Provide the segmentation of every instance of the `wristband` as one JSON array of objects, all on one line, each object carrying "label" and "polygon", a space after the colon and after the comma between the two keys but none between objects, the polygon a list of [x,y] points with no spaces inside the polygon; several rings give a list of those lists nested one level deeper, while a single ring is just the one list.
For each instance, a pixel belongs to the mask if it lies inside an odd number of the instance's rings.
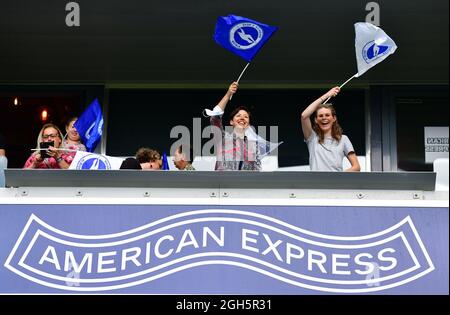
[{"label": "wristband", "polygon": [[64,159],[62,157],[58,157],[57,159],[56,157],[56,160],[58,163],[62,161]]}]

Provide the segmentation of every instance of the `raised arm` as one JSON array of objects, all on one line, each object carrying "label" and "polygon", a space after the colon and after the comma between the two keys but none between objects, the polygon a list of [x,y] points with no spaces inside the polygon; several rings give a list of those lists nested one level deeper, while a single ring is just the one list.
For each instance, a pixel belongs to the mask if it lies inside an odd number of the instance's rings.
[{"label": "raised arm", "polygon": [[340,88],[338,87],[334,87],[313,102],[302,112],[301,116],[301,120],[302,130],[304,135],[304,139],[307,140],[311,135],[313,131],[310,118],[321,104],[326,100],[329,98],[334,97],[340,92]]},{"label": "raised arm", "polygon": [[238,84],[237,82],[233,82],[229,87],[228,90],[221,100],[218,104],[219,107],[224,111],[225,111],[226,106],[229,101],[231,96],[235,94],[238,88]]}]

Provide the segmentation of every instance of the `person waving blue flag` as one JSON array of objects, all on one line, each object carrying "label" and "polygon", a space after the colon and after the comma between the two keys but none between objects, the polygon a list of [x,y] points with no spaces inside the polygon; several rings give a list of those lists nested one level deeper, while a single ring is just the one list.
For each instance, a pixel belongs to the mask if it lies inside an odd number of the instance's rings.
[{"label": "person waving blue flag", "polygon": [[247,18],[234,15],[220,16],[217,21],[214,37],[214,40],[223,47],[244,59],[245,59],[249,64],[252,60],[262,47],[270,38],[277,29],[277,27],[267,25]]},{"label": "person waving blue flag", "polygon": [[85,145],[88,152],[93,152],[100,140],[102,135],[103,119],[102,111],[99,103],[97,99],[95,99],[82,114],[77,120],[74,124],[74,126],[77,130],[80,136],[81,140]]}]

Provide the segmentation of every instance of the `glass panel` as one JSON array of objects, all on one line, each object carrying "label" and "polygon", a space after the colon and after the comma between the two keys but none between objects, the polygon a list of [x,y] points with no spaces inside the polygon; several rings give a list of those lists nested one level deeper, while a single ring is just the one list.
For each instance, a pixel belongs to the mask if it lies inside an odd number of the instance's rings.
[{"label": "glass panel", "polygon": [[[134,155],[139,147],[146,146],[169,153],[170,146],[178,139],[170,139],[170,130],[177,125],[185,126],[190,130],[192,142],[193,128],[193,119],[198,118],[201,122],[201,130],[209,125],[209,120],[201,115],[204,108],[212,109],[219,101],[225,93],[226,89],[156,90],[110,90],[110,99],[108,129],[107,154],[114,156],[125,156]],[[305,90],[301,89],[241,89],[227,106],[223,121],[224,125],[229,125],[229,114],[236,106],[243,105],[249,107],[252,112],[252,125],[259,126],[266,126],[268,139],[270,126],[278,126],[278,141],[285,141],[279,148],[279,166],[283,167],[309,164],[309,156],[307,147],[303,140],[300,121],[300,114],[310,103],[327,91],[326,89]],[[365,155],[365,121],[364,90],[356,90],[346,89],[334,101],[335,106],[340,124],[351,141],[358,155]],[[201,140],[204,145],[210,138]]]},{"label": "glass panel", "polygon": [[449,126],[449,118],[448,97],[418,97],[416,98],[396,98],[396,105],[397,133],[397,149],[398,171],[433,171],[433,165],[425,162],[424,126]]}]

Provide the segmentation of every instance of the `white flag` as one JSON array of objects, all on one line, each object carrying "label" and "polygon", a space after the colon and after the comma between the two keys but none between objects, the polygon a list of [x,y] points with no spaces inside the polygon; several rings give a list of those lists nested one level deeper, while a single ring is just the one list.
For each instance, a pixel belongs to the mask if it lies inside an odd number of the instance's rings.
[{"label": "white flag", "polygon": [[216,105],[213,110],[205,109],[203,115],[206,117],[216,116],[220,116],[224,114],[224,111],[219,107],[221,106]]},{"label": "white flag", "polygon": [[370,23],[360,22],[355,24],[355,43],[358,72],[356,78],[360,76],[372,67],[381,62],[391,54],[393,54],[397,48],[395,43],[382,29]]},{"label": "white flag", "polygon": [[250,141],[254,142],[258,144],[258,151],[261,158],[269,154],[280,146],[283,142],[276,143],[268,141],[263,138],[256,133],[252,127],[250,127],[245,130],[245,135],[249,141]]},{"label": "white flag", "polygon": [[121,164],[124,159],[122,158],[114,157],[81,151],[77,151],[77,152],[69,168],[69,169],[86,170],[116,170],[120,169]]}]

